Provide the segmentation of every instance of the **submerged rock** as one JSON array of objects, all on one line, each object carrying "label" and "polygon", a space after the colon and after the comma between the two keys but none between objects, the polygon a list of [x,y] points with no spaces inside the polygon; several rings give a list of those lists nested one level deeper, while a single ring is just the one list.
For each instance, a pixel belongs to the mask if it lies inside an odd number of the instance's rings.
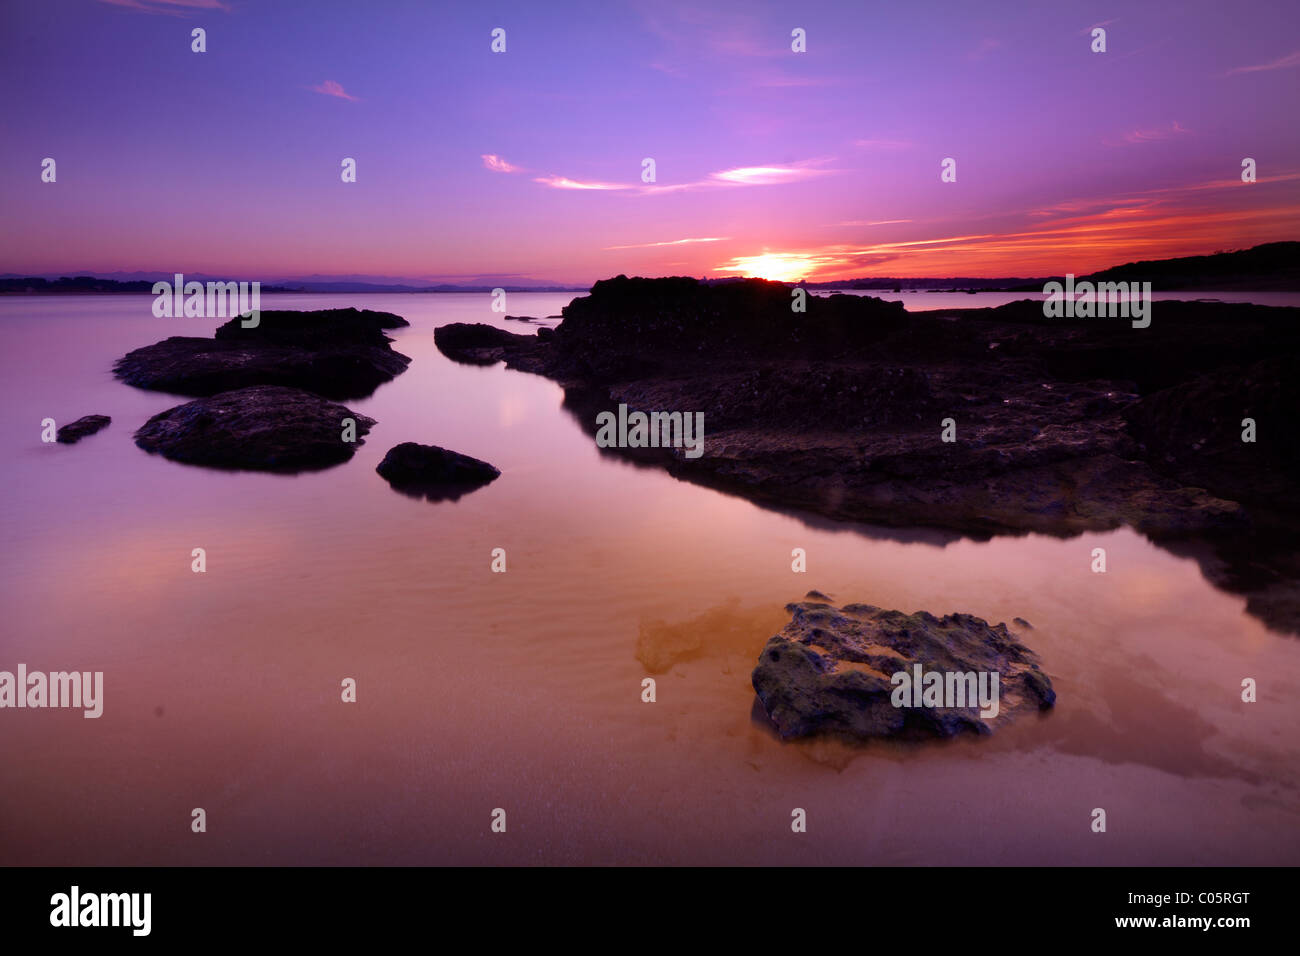
[{"label": "submerged rock", "polygon": [[[1057,698],[1048,678],[1038,667],[1037,657],[1008,631],[1005,624],[992,625],[969,614],[953,614],[938,618],[926,612],[907,614],[863,604],[848,604],[839,609],[823,601],[811,600],[787,605],[792,621],[765,645],[751,679],[760,703],[782,737],[791,738],[822,734],[837,734],[860,739],[879,737],[950,737],[963,732],[990,733],[994,725],[1023,712],[1050,708]],[[963,706],[924,706],[922,692],[931,672],[942,676],[941,690],[959,692],[940,701]],[[919,664],[922,680],[911,696]],[[907,684],[891,679],[901,672],[908,676]],[[974,683],[955,677],[974,674]],[[979,694],[990,707],[982,711]]]},{"label": "submerged rock", "polygon": [[454,500],[493,481],[500,475],[500,471],[489,463],[439,447],[407,442],[391,448],[376,470],[395,490],[413,497],[420,497],[431,501]]},{"label": "submerged rock", "polygon": [[97,432],[111,423],[111,417],[104,415],[88,415],[57,429],[56,440],[61,443],[72,444],[77,442],[81,439]]},{"label": "submerged rock", "polygon": [[258,326],[246,330],[236,318],[216,329],[214,339],[176,336],[132,351],[117,361],[113,369],[118,378],[136,387],[202,397],[258,385],[276,385],[308,390],[331,399],[363,398],[405,370],[411,359],[393,350],[384,330],[409,325],[403,318],[389,313],[349,308],[308,312],[262,311]]},{"label": "submerged rock", "polygon": [[[321,469],[348,460],[376,421],[317,395],[297,389],[275,386],[259,386],[226,392],[177,406],[152,417],[134,435],[138,447],[182,463],[222,468],[288,472]],[[345,418],[355,421],[356,442],[343,441]]]}]

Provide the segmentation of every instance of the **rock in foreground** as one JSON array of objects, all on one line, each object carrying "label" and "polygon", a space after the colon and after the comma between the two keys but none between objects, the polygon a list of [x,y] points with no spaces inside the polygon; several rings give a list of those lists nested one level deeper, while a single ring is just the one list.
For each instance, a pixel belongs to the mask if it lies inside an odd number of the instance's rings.
[{"label": "rock in foreground", "polygon": [[77,442],[81,439],[97,432],[111,423],[111,417],[103,415],[88,415],[57,429],[56,440],[61,443],[72,444]]},{"label": "rock in foreground", "polygon": [[[811,600],[786,606],[793,620],[765,645],[751,679],[759,700],[783,739],[833,733],[859,739],[879,737],[950,737],[963,732],[985,733],[1019,713],[1049,708],[1056,700],[1050,681],[1038,667],[1036,655],[1010,634],[1004,624],[992,625],[973,615],[955,614],[939,618],[925,612],[910,614],[854,603],[841,608]],[[964,691],[972,685],[946,675],[963,674],[985,675],[982,686],[992,691],[992,674],[998,674],[998,694],[984,698],[996,701],[997,713],[982,717],[979,699],[954,707],[915,706],[910,692],[890,679],[902,671],[913,681],[919,664],[922,674],[941,673],[945,684]],[[944,699],[943,703],[962,702],[957,697]]]},{"label": "rock in foreground", "polygon": [[[134,435],[138,447],[182,463],[232,469],[292,472],[325,468],[348,460],[376,421],[311,393],[292,388],[261,386],[226,392],[177,406],[152,417]],[[344,441],[345,418],[355,420],[356,443]]]},{"label": "rock in foreground", "polygon": [[136,387],[202,397],[262,384],[304,389],[335,400],[363,398],[405,370],[411,359],[393,350],[384,330],[409,325],[403,318],[389,313],[347,308],[311,312],[263,311],[257,328],[246,329],[234,318],[217,329],[213,338],[175,336],[128,353],[113,366],[118,378]]},{"label": "rock in foreground", "polygon": [[483,461],[439,447],[407,442],[396,446],[389,451],[376,470],[395,490],[413,497],[421,497],[431,501],[454,500],[496,479],[500,474],[500,470]]}]

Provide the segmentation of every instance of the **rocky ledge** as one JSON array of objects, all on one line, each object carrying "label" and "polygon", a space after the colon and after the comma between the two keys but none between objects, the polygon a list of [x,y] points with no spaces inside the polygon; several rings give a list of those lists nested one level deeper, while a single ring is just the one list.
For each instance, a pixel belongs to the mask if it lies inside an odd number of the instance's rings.
[{"label": "rocky ledge", "polygon": [[405,370],[411,359],[393,350],[385,330],[407,326],[405,319],[390,313],[350,308],[307,312],[287,311],[263,311],[258,326],[244,329],[241,318],[232,319],[217,329],[213,339],[175,336],[131,352],[117,361],[113,369],[118,378],[136,387],[191,396],[205,396],[253,386],[270,385],[303,389],[337,401],[364,397]]},{"label": "rocky ledge", "polygon": [[1003,624],[992,625],[967,613],[937,617],[925,612],[906,614],[865,604],[849,604],[840,608],[816,599],[787,605],[792,621],[765,645],[751,679],[760,703],[783,739],[828,734],[858,739],[885,737],[951,737],[964,732],[986,734],[1015,716],[1053,707],[1056,696],[1034,653],[1017,640]]},{"label": "rocky ledge", "polygon": [[[179,462],[220,468],[282,472],[295,472],[325,468],[348,460],[376,421],[309,392],[278,386],[258,386],[225,392],[179,405],[152,417],[135,434],[135,442],[141,448]],[[346,418],[355,422],[355,441],[345,441]]]},{"label": "rocky ledge", "polygon": [[[605,449],[601,451],[666,467],[674,476],[745,496],[761,504],[877,525],[938,528],[975,537],[1030,532],[1064,536],[1130,525],[1163,544],[1193,537],[1214,541],[1213,581],[1267,586],[1270,595],[1249,605],[1279,630],[1300,631],[1300,598],[1293,549],[1280,542],[1300,529],[1300,446],[1291,420],[1300,380],[1300,309],[1213,302],[1154,302],[1148,328],[1133,328],[1128,318],[1046,318],[1040,300],[1024,300],[996,308],[907,313],[900,304],[857,295],[806,296],[806,312],[793,312],[791,287],[761,280],[708,285],[690,278],[630,279],[604,280],[566,307],[561,325],[527,336],[481,325],[452,325],[435,330],[436,345],[451,358],[473,364],[499,363],[556,380],[566,388],[566,406],[589,434],[596,435],[596,415],[624,403],[630,410],[704,412],[704,455],[693,459],[661,449]],[[1242,442],[1244,418],[1256,419],[1258,441]]]},{"label": "rocky ledge", "polygon": [[391,448],[376,470],[396,490],[409,496],[423,498],[431,501],[454,500],[493,481],[500,476],[500,471],[489,463],[439,447],[407,442]]},{"label": "rocky ledge", "polygon": [[77,442],[83,438],[94,434],[111,423],[111,417],[104,415],[88,415],[57,429],[56,439],[59,443],[72,444]]}]

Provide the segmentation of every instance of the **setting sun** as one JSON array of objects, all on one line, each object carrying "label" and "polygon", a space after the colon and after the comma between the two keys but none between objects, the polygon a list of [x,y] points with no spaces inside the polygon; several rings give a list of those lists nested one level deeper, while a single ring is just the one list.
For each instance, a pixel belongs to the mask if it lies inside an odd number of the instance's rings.
[{"label": "setting sun", "polygon": [[745,277],[761,278],[780,282],[797,281],[806,277],[815,265],[809,256],[798,254],[772,254],[766,253],[758,256],[737,257],[733,260],[734,265],[726,268],[725,271],[736,272]]}]

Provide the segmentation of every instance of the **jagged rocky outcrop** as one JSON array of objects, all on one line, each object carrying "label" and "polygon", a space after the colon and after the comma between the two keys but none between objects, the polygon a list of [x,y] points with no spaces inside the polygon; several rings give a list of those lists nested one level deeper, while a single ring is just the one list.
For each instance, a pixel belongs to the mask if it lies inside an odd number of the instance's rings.
[{"label": "jagged rocky outcrop", "polygon": [[232,319],[217,329],[213,338],[175,336],[128,353],[113,366],[116,377],[136,387],[192,396],[205,396],[258,385],[277,385],[307,390],[327,398],[345,400],[365,397],[406,369],[411,359],[393,350],[385,330],[409,325],[403,318],[390,313],[350,308],[306,312],[290,311],[262,311],[258,326],[244,329],[241,318]]},{"label": "jagged rocky outcrop", "polygon": [[[1044,710],[1054,705],[1056,695],[1036,656],[1001,624],[993,625],[970,614],[952,614],[939,618],[923,611],[911,614],[854,603],[836,608],[813,591],[804,602],[788,604],[791,622],[763,648],[751,679],[762,707],[783,739],[829,734],[858,739],[885,737],[949,737],[966,732],[985,734],[1021,713]],[[940,694],[927,702],[920,688],[934,679],[929,674],[939,674]],[[909,686],[918,674],[922,677],[915,698]],[[909,676],[907,684],[893,677],[900,672]],[[973,675],[974,683],[954,676]]]},{"label": "jagged rocky outcrop", "polygon": [[[141,448],[179,462],[219,468],[285,472],[323,469],[350,459],[375,420],[314,394],[298,389],[276,386],[258,386],[225,392],[179,405],[152,417],[135,434],[135,442]],[[356,441],[344,441],[348,418],[354,422]]]},{"label": "jagged rocky outcrop", "polygon": [[489,463],[437,446],[428,446],[406,441],[390,449],[376,470],[395,490],[412,497],[419,497],[431,501],[454,500],[493,481],[500,476],[500,471]]},{"label": "jagged rocky outcrop", "polygon": [[94,434],[111,423],[111,416],[93,414],[86,416],[58,428],[56,435],[56,440],[61,443],[74,444],[83,438]]},{"label": "jagged rocky outcrop", "polygon": [[[807,296],[805,312],[795,312],[790,287],[758,279],[708,286],[693,279],[630,279],[603,280],[564,309],[564,322],[533,337],[480,325],[451,325],[435,331],[438,348],[457,361],[506,366],[551,377],[566,387],[566,407],[593,436],[597,413],[622,405],[645,411],[704,412],[704,454],[696,459],[659,449],[601,449],[605,453],[656,463],[676,476],[742,495],[762,504],[879,525],[936,527],[977,537],[1026,532],[1066,535],[1130,525],[1163,543],[1200,535],[1227,543],[1275,524],[1280,511],[1292,530],[1300,528],[1296,451],[1294,359],[1300,351],[1300,309],[1213,302],[1154,302],[1149,328],[1134,328],[1128,318],[1046,318],[1039,299],[992,308],[908,313],[898,304],[856,295]],[[1240,449],[1243,417],[1257,419],[1259,441]],[[1256,555],[1285,576],[1285,554]],[[1300,630],[1299,616],[1269,620],[1283,629]],[[1247,575],[1229,567],[1216,580],[1243,580]]]}]

